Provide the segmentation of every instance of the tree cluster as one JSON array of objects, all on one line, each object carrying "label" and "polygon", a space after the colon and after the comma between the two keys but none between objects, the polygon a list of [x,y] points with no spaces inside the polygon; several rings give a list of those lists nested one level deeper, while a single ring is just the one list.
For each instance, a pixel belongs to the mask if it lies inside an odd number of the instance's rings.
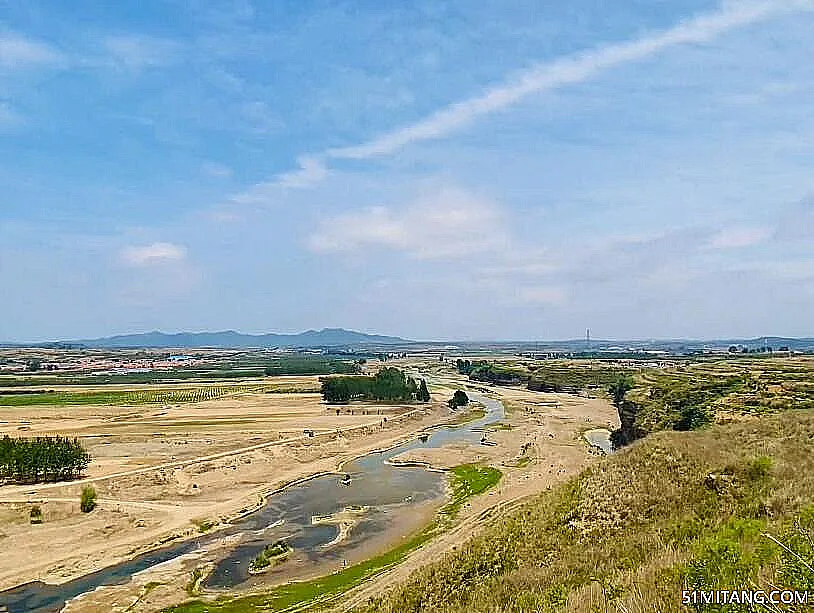
[{"label": "tree cluster", "polygon": [[343,374],[353,374],[361,372],[361,361],[357,363],[353,361],[321,358],[303,357],[288,357],[271,362],[264,367],[265,376],[298,375]]},{"label": "tree cluster", "polygon": [[461,359],[457,359],[456,364],[457,370],[459,374],[469,375],[476,369],[483,366],[485,366],[489,363],[485,361],[473,361]]},{"label": "tree cluster", "polygon": [[612,398],[613,404],[617,409],[621,407],[626,395],[634,386],[632,378],[624,375],[621,375],[609,386],[608,391]]},{"label": "tree cluster", "polygon": [[485,362],[473,362],[469,378],[475,381],[487,382],[499,385],[511,385],[526,384],[529,379],[529,373],[523,369],[497,364],[492,364]]},{"label": "tree cluster", "polygon": [[420,385],[411,377],[405,375],[401,370],[391,367],[387,367],[382,369],[373,376],[350,376],[326,377],[321,380],[321,389],[324,401],[334,403],[341,403],[357,400],[390,401],[407,402],[414,401],[427,402],[431,399],[426,384],[423,379]]},{"label": "tree cluster", "polygon": [[78,477],[87,467],[90,461],[90,456],[76,439],[72,440],[66,437],[12,438],[6,435],[0,441],[0,480],[27,483],[68,480]]}]

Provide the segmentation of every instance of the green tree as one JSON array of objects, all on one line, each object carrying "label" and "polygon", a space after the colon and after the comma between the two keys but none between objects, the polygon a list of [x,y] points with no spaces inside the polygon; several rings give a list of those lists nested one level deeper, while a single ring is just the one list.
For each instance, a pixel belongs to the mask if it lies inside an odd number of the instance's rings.
[{"label": "green tree", "polygon": [[430,393],[426,384],[426,380],[422,379],[419,386],[418,397],[419,402],[429,402],[431,399]]},{"label": "green tree", "polygon": [[85,486],[82,490],[80,500],[80,508],[83,513],[89,513],[96,508],[97,491],[91,486]]},{"label": "green tree", "polygon": [[609,387],[608,391],[611,395],[614,406],[620,408],[627,392],[633,388],[633,380],[628,376],[624,375],[620,375]]},{"label": "green tree", "polygon": [[78,477],[90,462],[90,456],[76,439],[71,440],[65,437],[12,438],[7,435],[0,439],[0,482],[5,481],[24,483],[67,480]]},{"label": "green tree", "polygon": [[469,403],[469,399],[467,395],[464,391],[460,390],[456,390],[451,398],[448,403],[451,408],[455,409],[461,406],[465,406]]}]

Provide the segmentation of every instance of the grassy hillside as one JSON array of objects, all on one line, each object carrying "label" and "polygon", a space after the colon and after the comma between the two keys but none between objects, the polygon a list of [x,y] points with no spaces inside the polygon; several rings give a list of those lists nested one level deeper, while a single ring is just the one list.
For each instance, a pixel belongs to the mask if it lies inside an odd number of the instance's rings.
[{"label": "grassy hillside", "polygon": [[795,359],[732,359],[692,363],[669,369],[641,370],[632,379],[634,386],[627,394],[620,408],[621,428],[614,436],[616,444],[625,444],[658,430],[693,430],[715,421],[722,422],[770,414],[787,410],[814,409],[814,360],[807,358]]},{"label": "grassy hillside", "polygon": [[[404,585],[359,609],[365,613],[437,612],[441,613],[569,611],[585,612],[664,613],[692,610],[679,605],[682,588],[742,588],[778,586],[814,590],[814,433],[814,411],[802,410],[763,417],[759,420],[715,426],[698,432],[659,432],[599,462],[568,483],[535,498],[435,564],[416,572]],[[695,610],[723,611],[744,609],[706,606]],[[776,538],[790,549],[785,551],[766,535]]]}]

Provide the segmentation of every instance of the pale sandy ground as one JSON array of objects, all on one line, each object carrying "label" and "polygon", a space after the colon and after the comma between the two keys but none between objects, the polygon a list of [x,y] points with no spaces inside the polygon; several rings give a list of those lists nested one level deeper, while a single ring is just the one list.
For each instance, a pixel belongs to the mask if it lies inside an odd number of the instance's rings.
[{"label": "pale sandy ground", "polygon": [[[93,571],[152,548],[157,544],[199,534],[195,521],[203,520],[218,525],[262,504],[264,494],[285,483],[310,474],[335,470],[340,462],[392,442],[443,417],[447,412],[441,405],[401,418],[417,407],[339,407],[324,406],[317,394],[257,394],[173,407],[94,407],[0,408],[0,421],[19,421],[22,410],[34,433],[79,436],[94,458],[86,478],[69,484],[42,484],[34,486],[5,486],[0,489],[0,550],[15,554],[0,556],[0,590],[33,580],[57,583]],[[82,486],[90,482],[98,491],[99,507],[89,515],[80,513],[78,501]],[[42,525],[29,525],[28,514],[32,502],[41,505],[45,520]],[[315,431],[313,438],[302,433],[307,428]]]},{"label": "pale sandy ground", "polygon": [[[100,508],[89,515],[78,513],[78,485],[0,488],[0,549],[19,552],[16,556],[0,558],[0,589],[36,578],[55,583],[143,552],[168,538],[183,538],[198,534],[192,520],[223,522],[262,503],[263,494],[302,476],[335,469],[341,462],[376,448],[387,446],[449,416],[445,408],[436,404],[430,415],[415,416],[396,424],[392,414],[406,409],[390,409],[387,427],[380,428],[382,416],[361,414],[357,406],[337,417],[334,406],[329,412],[316,395],[264,394],[161,409],[137,407],[124,419],[111,408],[74,407],[56,410],[59,420],[87,436],[106,434],[91,450],[99,460],[89,473],[100,496]],[[476,385],[489,390],[511,410],[505,421],[514,429],[489,431],[487,436],[496,446],[458,444],[436,450],[422,450],[402,455],[400,459],[447,467],[469,462],[484,462],[501,468],[505,475],[496,489],[467,503],[455,528],[411,555],[403,564],[351,592],[347,606],[363,601],[402,580],[414,569],[433,560],[470,537],[484,521],[526,497],[576,474],[594,457],[579,435],[587,429],[617,425],[616,411],[604,400]],[[232,544],[223,539],[209,548],[145,571],[122,586],[106,586],[69,603],[64,611],[87,613],[123,611],[151,612],[188,598],[186,588],[195,567],[206,568]],[[27,521],[28,504],[2,504],[2,500],[44,500],[45,524],[31,527]],[[417,530],[432,518],[435,507],[428,505],[405,515],[403,524]],[[372,540],[351,564],[396,545],[384,537]],[[465,382],[450,377],[434,382],[446,386],[433,399],[442,400]],[[525,443],[533,461],[522,468],[513,468]],[[40,430],[48,433],[46,413],[36,416]],[[185,423],[180,433],[167,432],[166,424]],[[323,434],[313,439],[301,436],[306,427]],[[357,430],[336,438],[337,427]],[[282,443],[286,437],[297,437],[296,442]],[[216,456],[202,463],[194,458]]]}]

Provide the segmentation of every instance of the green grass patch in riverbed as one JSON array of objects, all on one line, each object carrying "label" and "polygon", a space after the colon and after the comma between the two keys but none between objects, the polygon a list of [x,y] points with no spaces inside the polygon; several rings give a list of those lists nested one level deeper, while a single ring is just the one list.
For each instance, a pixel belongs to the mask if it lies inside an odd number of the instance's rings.
[{"label": "green grass patch in riverbed", "polygon": [[466,501],[473,496],[481,494],[496,484],[502,476],[501,470],[487,466],[481,466],[473,464],[467,464],[455,467],[451,470],[452,476],[451,480],[452,500],[442,508],[442,512],[450,517],[454,517]]},{"label": "green grass patch in riverbed", "polygon": [[530,464],[533,460],[533,458],[529,456],[522,456],[512,464],[506,464],[513,468],[523,468]]},{"label": "green grass patch in riverbed", "polygon": [[455,517],[466,500],[487,490],[500,480],[502,472],[494,468],[469,464],[455,467],[449,471],[451,479],[452,500],[442,508],[436,518],[421,531],[393,549],[370,559],[329,575],[311,580],[283,585],[263,594],[240,597],[221,597],[212,602],[194,601],[165,609],[164,613],[244,613],[252,611],[302,610],[330,602],[372,576],[401,562],[406,556],[449,527],[451,518]]},{"label": "green grass patch in riverbed", "polygon": [[453,419],[445,423],[445,425],[449,425],[456,426],[465,424],[485,417],[486,411],[482,408],[474,408],[472,409],[455,415]]},{"label": "green grass patch in riverbed", "polygon": [[499,431],[503,430],[510,431],[514,429],[514,426],[506,422],[495,422],[485,427],[485,431]]}]

